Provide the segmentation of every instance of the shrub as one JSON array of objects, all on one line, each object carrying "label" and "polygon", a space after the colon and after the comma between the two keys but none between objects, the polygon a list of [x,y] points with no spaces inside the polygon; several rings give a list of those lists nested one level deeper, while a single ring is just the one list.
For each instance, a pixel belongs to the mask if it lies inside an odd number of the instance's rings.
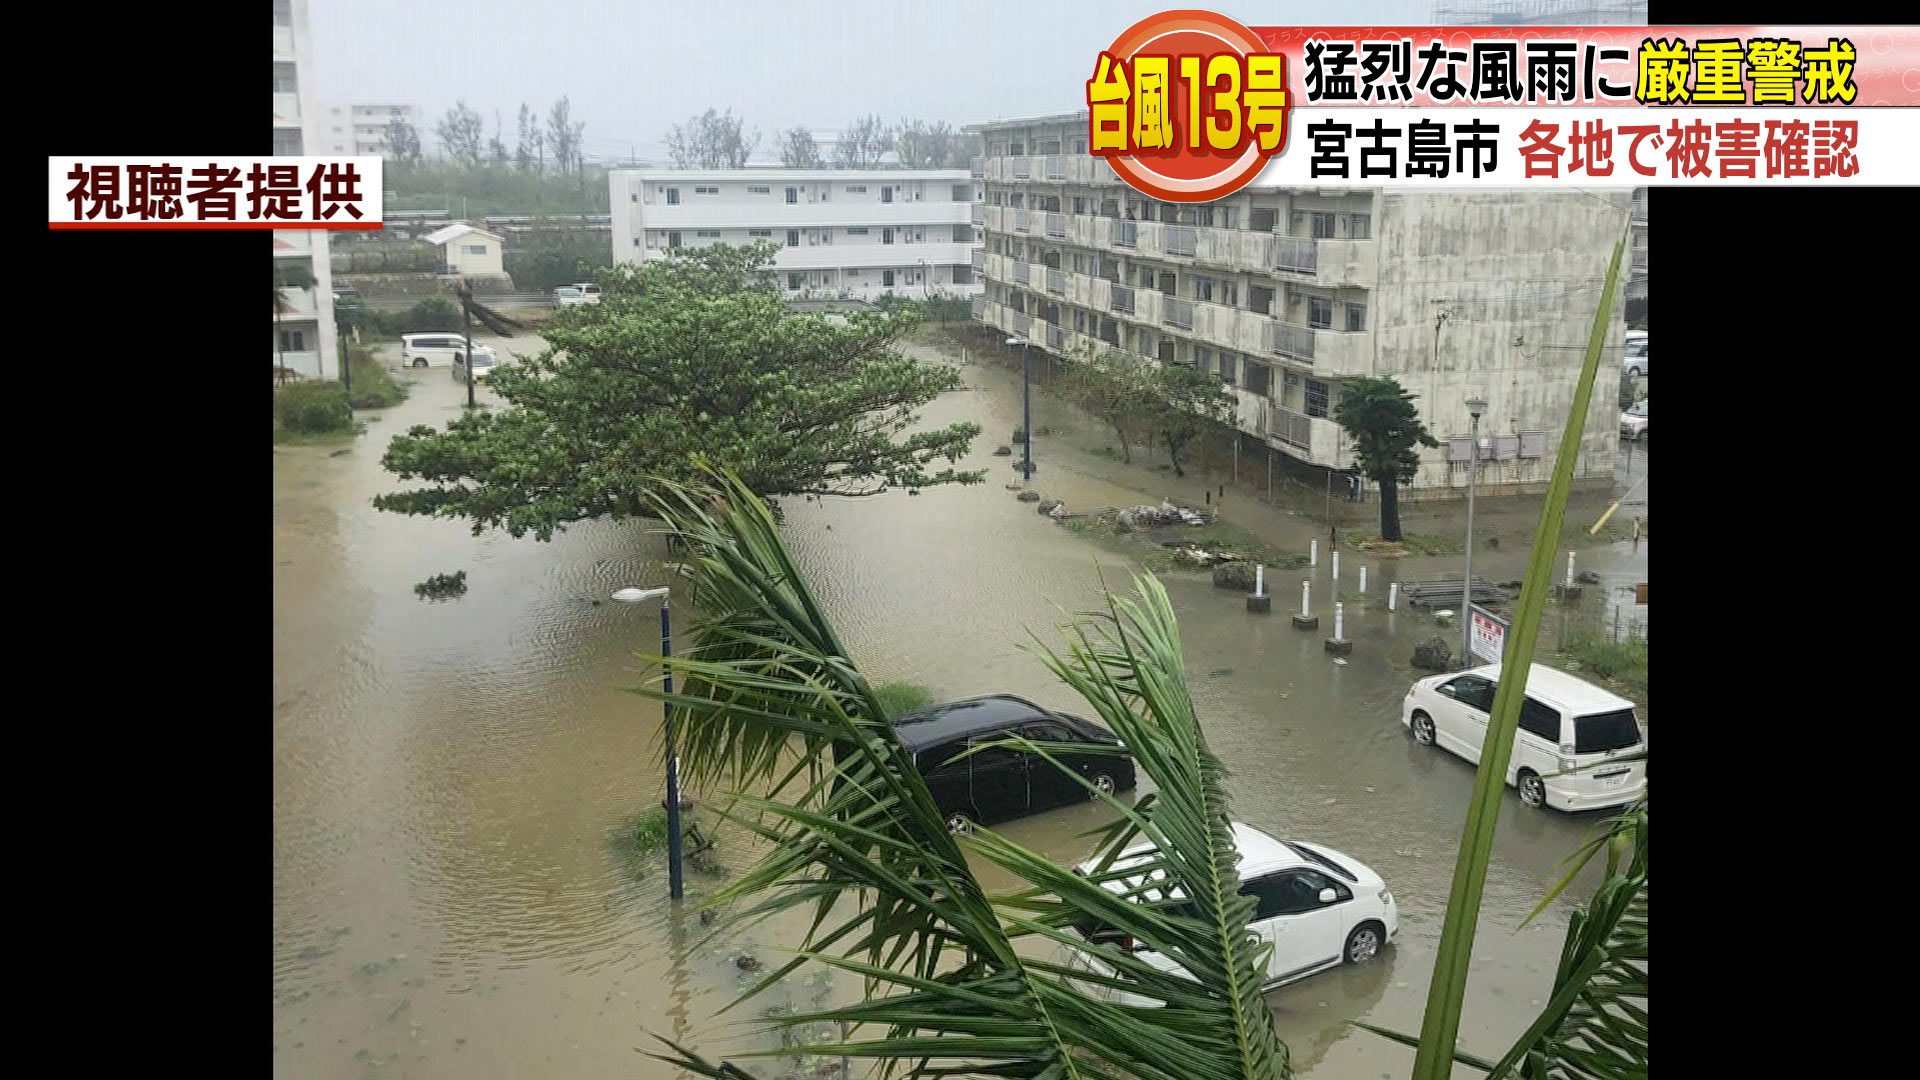
[{"label": "shrub", "polygon": [[380,365],[369,350],[361,346],[350,346],[349,351],[352,379],[352,392],[351,403],[354,408],[383,408],[398,404],[408,396],[408,389],[396,381],[388,371]]},{"label": "shrub", "polygon": [[463,324],[461,309],[451,297],[443,295],[433,295],[422,299],[409,310],[400,333],[461,331]]},{"label": "shrub", "polygon": [[275,417],[281,429],[289,432],[313,434],[343,431],[351,428],[353,421],[345,388],[336,381],[304,381],[291,384],[275,391],[274,398]]},{"label": "shrub", "polygon": [[887,683],[874,688],[874,693],[891,718],[934,704],[935,696],[929,688],[909,682],[899,681]]}]

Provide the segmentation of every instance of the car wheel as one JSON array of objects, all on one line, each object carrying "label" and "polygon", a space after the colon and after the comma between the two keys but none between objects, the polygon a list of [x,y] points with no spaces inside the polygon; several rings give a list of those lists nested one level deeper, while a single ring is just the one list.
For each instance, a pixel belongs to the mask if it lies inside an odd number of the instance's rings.
[{"label": "car wheel", "polygon": [[1544,808],[1547,804],[1543,780],[1531,770],[1521,769],[1517,777],[1517,785],[1522,802],[1532,808]]},{"label": "car wheel", "polygon": [[960,835],[970,832],[974,826],[973,818],[964,811],[956,811],[948,815],[946,824],[951,835]]},{"label": "car wheel", "polygon": [[1628,376],[1636,379],[1641,377],[1641,371],[1638,367],[1628,368]]},{"label": "car wheel", "polygon": [[1092,783],[1098,794],[1090,794],[1089,799],[1097,799],[1099,795],[1112,795],[1116,789],[1116,782],[1112,776],[1104,772],[1096,775],[1093,779]]},{"label": "car wheel", "polygon": [[1637,435],[1636,440],[1641,443],[1646,443],[1648,440],[1648,434],[1647,429],[1643,428]]},{"label": "car wheel", "polygon": [[1410,728],[1416,742],[1422,745],[1431,746],[1435,744],[1435,732],[1433,722],[1429,716],[1423,712],[1415,712],[1411,718]]},{"label": "car wheel", "polygon": [[1383,933],[1378,923],[1366,922],[1355,928],[1347,938],[1343,954],[1346,963],[1355,964],[1364,963],[1377,955],[1383,943]]},{"label": "car wheel", "polygon": [[428,362],[426,358],[421,357],[413,359],[412,367],[417,368],[424,368],[428,367]]}]

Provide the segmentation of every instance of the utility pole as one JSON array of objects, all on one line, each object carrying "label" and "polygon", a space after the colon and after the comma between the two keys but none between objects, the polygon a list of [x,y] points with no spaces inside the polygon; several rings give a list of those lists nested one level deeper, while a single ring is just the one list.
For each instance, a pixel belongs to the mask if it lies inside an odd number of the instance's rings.
[{"label": "utility pole", "polygon": [[472,307],[472,298],[470,282],[463,278],[460,286],[465,344],[464,364],[466,369],[467,406],[470,411],[476,407],[473,355],[473,349],[471,337]]}]

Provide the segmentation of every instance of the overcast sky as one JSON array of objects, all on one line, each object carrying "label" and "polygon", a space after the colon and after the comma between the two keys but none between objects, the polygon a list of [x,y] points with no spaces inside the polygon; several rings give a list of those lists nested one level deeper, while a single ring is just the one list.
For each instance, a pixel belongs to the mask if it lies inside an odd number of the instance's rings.
[{"label": "overcast sky", "polygon": [[[321,101],[414,104],[422,111],[422,140],[434,146],[433,121],[460,99],[484,116],[490,136],[497,111],[505,144],[514,146],[517,109],[524,101],[543,115],[556,98],[569,96],[574,119],[585,122],[586,152],[595,157],[665,157],[660,144],[668,126],[708,107],[733,110],[762,132],[761,153],[770,151],[776,131],[799,123],[826,134],[867,112],[961,124],[1078,109],[1095,55],[1136,20],[1184,5],[1174,0],[698,0],[574,0],[565,4],[517,0],[310,0],[312,56]],[[1211,6],[1245,25],[1426,25],[1432,0],[1305,0]]]}]

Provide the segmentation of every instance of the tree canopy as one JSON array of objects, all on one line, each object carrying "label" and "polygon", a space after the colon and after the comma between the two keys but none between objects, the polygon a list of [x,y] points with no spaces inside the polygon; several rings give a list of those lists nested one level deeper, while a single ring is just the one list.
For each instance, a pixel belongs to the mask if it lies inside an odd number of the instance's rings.
[{"label": "tree canopy", "polygon": [[667,151],[676,168],[745,168],[761,137],[758,129],[748,132],[744,127],[744,119],[733,115],[731,108],[724,113],[709,107],[704,113],[691,117],[686,123],[672,125],[666,140]]},{"label": "tree canopy", "polygon": [[917,363],[893,347],[915,317],[906,313],[856,312],[843,317],[790,312],[770,279],[773,245],[746,248],[716,245],[671,253],[663,259],[602,272],[603,303],[571,309],[545,336],[550,349],[525,361],[498,366],[487,380],[508,407],[456,417],[444,430],[419,425],[392,440],[382,464],[401,478],[427,485],[378,497],[375,506],[392,512],[468,519],[476,534],[490,527],[546,540],[567,523],[597,517],[649,514],[648,491],[661,480],[694,481],[698,456],[736,472],[757,495],[872,495],[891,488],[979,482],[984,473],[952,469],[980,429],[970,422],[916,432],[917,409],[961,383],[955,369]]},{"label": "tree canopy", "polygon": [[1414,396],[1392,378],[1363,377],[1348,381],[1333,416],[1352,441],[1355,465],[1365,476],[1379,484],[1381,492],[1381,537],[1394,542],[1400,539],[1396,486],[1414,480],[1420,464],[1418,448],[1439,446],[1420,419]]}]

